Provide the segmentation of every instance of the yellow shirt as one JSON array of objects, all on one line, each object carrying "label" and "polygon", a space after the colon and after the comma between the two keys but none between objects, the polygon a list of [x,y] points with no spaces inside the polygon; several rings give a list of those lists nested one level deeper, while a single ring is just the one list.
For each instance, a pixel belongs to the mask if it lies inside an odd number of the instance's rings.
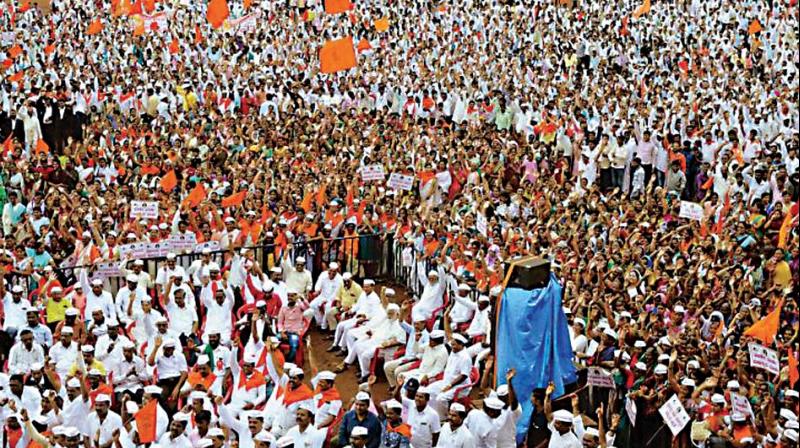
[{"label": "yellow shirt", "polygon": [[[87,373],[93,369],[96,369],[101,372],[102,375],[104,376],[108,375],[106,369],[101,361],[94,359],[91,365],[86,365],[86,371]],[[78,367],[77,363],[73,363],[71,367],[69,372],[69,376],[74,376],[78,371]],[[78,356],[83,356],[80,352]]]},{"label": "yellow shirt", "polygon": [[361,295],[363,291],[361,287],[355,282],[351,282],[351,285],[349,289],[342,286],[339,291],[338,295],[338,299],[340,303],[340,309],[350,309],[355,303]]},{"label": "yellow shirt", "polygon": [[785,289],[791,287],[792,276],[789,264],[785,261],[780,261],[775,266],[773,279],[774,285],[782,289]]},{"label": "yellow shirt", "polygon": [[48,324],[50,323],[59,322],[65,319],[65,311],[72,306],[71,301],[65,298],[61,298],[60,301],[56,301],[51,298],[48,298],[46,306],[46,319]]}]

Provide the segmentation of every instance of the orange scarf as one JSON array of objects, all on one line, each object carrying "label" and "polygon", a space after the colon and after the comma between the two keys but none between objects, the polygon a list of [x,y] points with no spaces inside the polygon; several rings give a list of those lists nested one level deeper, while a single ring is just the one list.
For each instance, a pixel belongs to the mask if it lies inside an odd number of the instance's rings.
[{"label": "orange scarf", "polygon": [[[317,398],[316,406],[319,408],[323,405],[337,400],[341,401],[340,395],[337,389],[333,387],[323,391],[317,386],[315,393],[315,398]],[[316,397],[319,396],[319,398]]]},{"label": "orange scarf", "polygon": [[266,384],[264,377],[260,372],[256,371],[248,378],[246,378],[243,369],[240,373],[239,389],[244,386],[247,391],[249,391],[255,388],[262,386]]},{"label": "orange scarf", "polygon": [[392,427],[388,421],[386,427],[386,432],[390,433],[394,432],[399,434],[405,437],[410,439],[412,434],[411,429],[409,425],[405,423],[401,423],[396,427]]},{"label": "orange scarf", "polygon": [[294,403],[314,398],[313,397],[313,393],[309,387],[305,384],[301,384],[300,386],[295,389],[286,388],[284,392],[284,405],[288,406]]},{"label": "orange scarf", "polygon": [[191,387],[194,389],[195,386],[199,384],[204,386],[205,390],[209,390],[213,384],[216,379],[216,374],[210,373],[207,377],[203,377],[199,371],[193,371],[188,375],[187,379]]}]

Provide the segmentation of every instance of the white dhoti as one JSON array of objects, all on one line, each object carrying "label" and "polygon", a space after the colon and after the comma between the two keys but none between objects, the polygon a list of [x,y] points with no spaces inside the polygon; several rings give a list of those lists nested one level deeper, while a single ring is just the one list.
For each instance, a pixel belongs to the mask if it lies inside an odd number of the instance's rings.
[{"label": "white dhoti", "polygon": [[446,417],[450,402],[453,400],[455,392],[458,386],[452,387],[446,391],[442,391],[443,388],[449,384],[449,382],[444,380],[439,380],[428,385],[429,395],[431,399],[430,403],[433,409],[437,411],[442,419]]},{"label": "white dhoti", "polygon": [[336,328],[335,333],[334,341],[334,345],[339,345],[337,346],[343,347],[344,340],[344,335],[357,324],[357,318],[350,318],[339,323]]},{"label": "white dhoti", "polygon": [[313,317],[317,324],[324,330],[328,329],[328,322],[325,317],[326,313],[334,299],[333,297],[328,297],[323,295],[319,295],[309,303],[309,307],[304,314],[307,317]]}]

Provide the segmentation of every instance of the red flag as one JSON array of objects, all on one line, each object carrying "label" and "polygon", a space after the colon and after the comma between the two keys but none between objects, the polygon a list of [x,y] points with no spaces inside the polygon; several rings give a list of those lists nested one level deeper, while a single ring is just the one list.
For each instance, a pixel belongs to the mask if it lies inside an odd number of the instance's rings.
[{"label": "red flag", "polygon": [[243,190],[233,194],[227,197],[223,198],[221,204],[223,208],[230,207],[236,207],[242,204],[247,194],[247,190]]},{"label": "red flag", "polygon": [[143,0],[143,2],[144,10],[148,13],[152,13],[155,9],[155,0]]},{"label": "red flag", "polygon": [[140,444],[144,444],[156,441],[157,418],[158,412],[157,405],[158,401],[152,398],[148,403],[143,406],[134,416],[136,423]]},{"label": "red flag", "polygon": [[800,373],[798,370],[798,361],[794,354],[792,349],[790,346],[788,355],[789,379],[789,387],[794,388],[797,382],[800,377]]},{"label": "red flag", "polygon": [[3,144],[3,148],[2,155],[4,158],[13,148],[13,132],[9,134],[9,135],[6,139]]},{"label": "red flag", "polygon": [[207,21],[211,24],[212,28],[217,29],[221,27],[230,14],[229,8],[226,0],[211,0],[208,5],[207,14]]},{"label": "red flag", "polygon": [[349,10],[353,6],[349,0],[325,0],[324,2],[325,12],[328,14],[337,14],[345,12]]},{"label": "red flag", "polygon": [[100,19],[95,19],[95,20],[91,22],[89,26],[87,28],[86,34],[89,35],[94,35],[98,34],[102,31],[104,27],[102,21],[101,23]]},{"label": "red flag", "polygon": [[323,73],[334,73],[339,71],[346,70],[356,66],[356,60],[352,37],[348,37],[340,39],[327,41],[321,49],[319,54],[320,62],[320,71]]},{"label": "red flag", "polygon": [[782,298],[777,307],[763,318],[751,326],[744,332],[744,336],[749,336],[759,340],[766,345],[770,345],[778,331],[780,322],[780,314],[784,301]]},{"label": "red flag", "polygon": [[135,0],[131,7],[130,8],[130,14],[132,15],[141,14],[143,13],[143,9],[142,0]]},{"label": "red flag", "polygon": [[180,51],[180,47],[177,38],[173,38],[169,45],[169,53],[175,55],[173,54],[178,54]]},{"label": "red flag", "polygon": [[24,76],[24,70],[21,70],[9,76],[8,79],[9,82],[18,82],[22,80]]},{"label": "red flag", "polygon": [[621,21],[620,34],[622,36],[626,36],[630,34],[629,29],[628,31],[629,16],[624,16]]},{"label": "red flag", "polygon": [[178,182],[176,174],[174,170],[169,171],[160,181],[160,186],[164,192],[169,192],[176,187]]},{"label": "red flag", "polygon": [[6,69],[10,68],[13,64],[13,63],[12,59],[8,58],[4,60],[3,59],[2,65],[4,69]]},{"label": "red flag", "polygon": [[199,45],[202,44],[203,40],[203,36],[199,25],[195,25],[195,32],[194,41],[195,45]]},{"label": "red flag", "polygon": [[358,44],[357,47],[358,52],[361,53],[361,52],[371,50],[372,48],[369,42],[366,38],[361,38],[361,39]]},{"label": "red flag", "polygon": [[44,53],[47,54],[51,54],[55,51],[56,47],[55,44],[49,44],[51,45],[47,45],[44,49]]},{"label": "red flag", "polygon": [[17,44],[12,47],[8,50],[9,57],[12,59],[16,59],[23,51],[23,50],[21,46]]},{"label": "red flag", "polygon": [[206,192],[201,182],[197,184],[189,194],[184,200],[184,204],[187,204],[192,207],[197,207],[202,201],[206,199]]}]

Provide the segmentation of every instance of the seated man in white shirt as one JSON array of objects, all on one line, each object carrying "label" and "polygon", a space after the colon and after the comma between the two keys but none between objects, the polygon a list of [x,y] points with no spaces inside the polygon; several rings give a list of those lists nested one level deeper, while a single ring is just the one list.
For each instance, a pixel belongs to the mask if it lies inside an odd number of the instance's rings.
[{"label": "seated man in white shirt", "polygon": [[22,329],[19,334],[19,341],[11,347],[8,359],[8,372],[19,372],[28,373],[32,364],[37,363],[44,363],[45,352],[41,345],[35,342],[33,332],[28,329]]},{"label": "seated man in white shirt", "polygon": [[127,432],[124,427],[121,417],[115,412],[110,410],[111,396],[104,394],[99,394],[95,397],[94,404],[94,412],[88,415],[87,426],[87,433],[95,435],[96,446],[113,445],[113,434],[117,431],[121,432],[121,437],[127,437]]},{"label": "seated man in white shirt", "polygon": [[345,360],[343,367],[345,367],[354,361],[357,356],[359,362],[361,378],[359,382],[363,382],[368,379],[370,372],[370,365],[375,353],[376,349],[393,349],[405,343],[406,334],[398,320],[400,309],[398,305],[392,303],[387,306],[387,318],[372,329],[367,331],[363,337],[354,343]]},{"label": "seated man in white shirt", "polygon": [[122,359],[113,366],[112,371],[112,378],[114,390],[118,403],[124,394],[130,395],[136,402],[140,402],[143,394],[144,383],[149,377],[144,360],[136,354],[136,350],[135,345],[130,341],[126,340],[121,343]]},{"label": "seated man in white shirt", "polygon": [[309,305],[309,310],[306,311],[306,317],[313,317],[322,330],[327,330],[327,319],[324,317],[336,298],[344,282],[342,277],[338,272],[338,263],[332,262],[329,267],[328,271],[324,274],[319,276],[312,294],[313,298]]},{"label": "seated man in white shirt", "polygon": [[474,313],[477,307],[473,300],[470,297],[471,287],[464,283],[462,283],[458,286],[456,294],[452,296],[455,302],[448,314],[453,327],[460,331],[464,330],[471,320]]},{"label": "seated man in white shirt", "polygon": [[428,386],[433,400],[433,406],[442,416],[446,415],[447,403],[453,400],[457,387],[464,385],[469,381],[469,377],[472,367],[472,361],[465,349],[467,343],[467,339],[459,333],[454,333],[451,339],[451,346],[452,350],[448,358],[442,379],[432,383]]},{"label": "seated man in white shirt", "polygon": [[[175,409],[177,405],[180,389],[188,375],[188,367],[184,355],[176,350],[177,342],[173,339],[162,340],[162,337],[156,337],[148,359],[149,366],[157,368],[159,380],[157,384],[162,390],[160,403],[167,409]],[[159,354],[163,343],[163,353]]]}]

